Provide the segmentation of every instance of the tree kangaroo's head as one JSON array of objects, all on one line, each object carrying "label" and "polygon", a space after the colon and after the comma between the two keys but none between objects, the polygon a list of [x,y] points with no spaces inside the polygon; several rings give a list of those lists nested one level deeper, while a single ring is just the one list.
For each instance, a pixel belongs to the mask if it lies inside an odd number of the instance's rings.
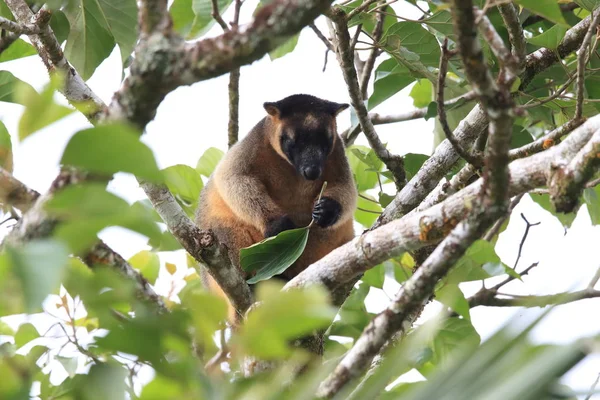
[{"label": "tree kangaroo's head", "polygon": [[320,99],[309,95],[299,94],[287,97],[280,101],[264,103],[264,107],[273,123],[274,129],[271,130],[269,139],[272,146],[279,155],[287,161],[307,180],[317,180],[323,172],[327,156],[332,152],[337,136],[336,118],[337,114],[347,108],[349,104],[341,104]]}]

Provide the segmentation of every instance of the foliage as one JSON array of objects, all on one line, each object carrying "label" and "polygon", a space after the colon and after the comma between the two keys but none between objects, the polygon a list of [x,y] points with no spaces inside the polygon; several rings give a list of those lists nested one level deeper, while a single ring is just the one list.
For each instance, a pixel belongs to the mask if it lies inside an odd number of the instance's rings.
[{"label": "foliage", "polygon": [[[78,168],[88,181],[59,187],[46,199],[40,211],[60,222],[46,229],[53,234],[18,247],[5,243],[0,256],[0,399],[26,399],[32,391],[42,399],[212,399],[313,398],[318,385],[335,367],[340,356],[353,346],[375,316],[368,302],[373,294],[403,285],[417,270],[417,256],[408,252],[387,260],[365,272],[341,306],[336,308],[322,286],[284,292],[275,277],[300,257],[311,232],[308,227],[287,231],[241,251],[241,265],[252,277],[257,300],[240,327],[229,330],[228,304],[222,297],[206,290],[190,256],[184,264],[167,262],[171,252],[183,253],[182,246],[147,200],[131,203],[106,188],[106,181],[117,173],[133,174],[140,180],[163,184],[190,218],[194,215],[200,193],[225,152],[214,147],[203,152],[195,166],[179,164],[160,169],[153,151],[140,139],[140,130],[121,122],[81,129],[70,138],[59,164]],[[568,388],[559,390],[558,381],[598,344],[597,336],[561,345],[534,344],[528,335],[541,319],[523,326],[513,321],[483,342],[471,321],[471,306],[464,283],[480,281],[489,289],[501,279],[522,280],[520,273],[507,266],[496,252],[494,239],[476,241],[435,287],[433,299],[444,306],[435,318],[407,327],[401,341],[391,346],[367,374],[362,374],[338,395],[343,399],[530,399],[575,398]],[[392,97],[408,87],[415,107],[427,110],[424,119],[435,118],[438,108],[434,99],[441,40],[448,38],[451,51],[457,48],[450,11],[445,1],[421,1],[428,9],[418,21],[398,17],[393,7],[388,7],[383,22],[383,35],[375,45],[383,54],[372,75],[373,87],[366,103],[369,110],[391,102]],[[52,14],[50,25],[73,68],[87,81],[118,44],[122,62],[120,72],[126,76],[138,37],[136,0],[68,0],[47,2]],[[563,97],[551,97],[577,69],[576,54],[569,54],[560,63],[535,76],[527,86],[513,86],[514,101],[528,109],[516,117],[511,148],[521,147],[572,118],[575,112],[574,87]],[[39,91],[7,71],[0,71],[0,101],[23,106],[17,132],[9,132],[0,121],[0,164],[9,174],[13,169],[13,142],[25,140],[74,112],[55,96],[67,77],[55,76]],[[360,197],[353,219],[361,228],[369,229],[395,196],[391,175],[373,148],[354,144],[345,150]],[[556,0],[516,0],[522,22],[535,15],[538,22],[524,26],[529,54],[545,46],[555,52],[568,30],[600,4],[597,0],[577,0],[577,10],[562,12]],[[147,238],[148,242],[126,261],[141,275],[138,282],[118,272],[101,259],[85,260],[94,266],[90,268],[80,260],[106,227],[123,227]],[[174,0],[169,9],[175,31],[189,41],[204,38],[214,24],[211,0]],[[600,57],[593,52],[586,77],[584,117],[598,114]],[[471,90],[458,57],[450,60],[446,97],[456,97]],[[168,294],[161,297],[168,310],[160,312],[136,290],[139,283],[168,287]],[[375,2],[349,20],[350,27],[361,27],[370,41],[376,23]],[[595,225],[600,224],[600,186],[586,188],[580,197]],[[35,55],[35,48],[20,38],[0,54],[0,63]],[[569,229],[577,213],[558,214],[553,208],[548,193],[531,194],[534,201]],[[324,363],[297,345],[316,332],[323,333]],[[428,154],[403,154],[406,177],[410,181],[429,160]],[[273,61],[294,51],[303,38],[298,32],[268,54]],[[464,101],[445,108],[453,128],[475,105]],[[243,365],[258,358],[276,363],[279,367],[248,376]],[[506,43],[508,35],[496,7],[489,8],[486,14]],[[487,44],[482,45],[489,69],[496,74],[501,66]],[[425,380],[405,383],[406,373],[418,371]],[[217,0],[220,14],[227,12],[233,0]],[[14,20],[4,1],[0,0],[0,16]],[[8,195],[0,205],[7,216],[13,213]],[[340,6],[349,13],[363,2],[354,0]],[[52,325],[43,330],[36,317],[52,318]],[[446,177],[451,179],[462,165],[455,165]],[[62,381],[48,371],[64,371]],[[364,60],[367,50],[356,50]],[[143,376],[152,378],[141,385]]]}]

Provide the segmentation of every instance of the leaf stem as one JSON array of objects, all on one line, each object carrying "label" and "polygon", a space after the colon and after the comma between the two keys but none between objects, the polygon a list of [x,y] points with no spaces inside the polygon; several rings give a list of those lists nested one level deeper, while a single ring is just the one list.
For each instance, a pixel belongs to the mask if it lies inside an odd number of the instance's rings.
[{"label": "leaf stem", "polygon": [[[323,185],[317,198],[315,204],[319,202],[320,201],[327,186],[327,181],[324,181]],[[311,220],[311,221],[307,227],[309,229],[312,227],[315,221],[314,216]]]}]

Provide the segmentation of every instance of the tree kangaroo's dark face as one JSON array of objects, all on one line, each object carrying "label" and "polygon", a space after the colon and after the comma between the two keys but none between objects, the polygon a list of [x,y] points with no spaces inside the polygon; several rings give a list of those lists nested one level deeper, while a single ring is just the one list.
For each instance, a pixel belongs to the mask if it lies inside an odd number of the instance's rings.
[{"label": "tree kangaroo's dark face", "polygon": [[275,128],[270,139],[271,144],[276,152],[293,166],[302,177],[308,180],[316,180],[320,178],[324,170],[327,158],[334,148],[336,137],[336,117],[338,113],[347,108],[349,104],[341,104],[328,101],[307,95],[294,95],[273,103],[265,103],[264,107],[270,116]]},{"label": "tree kangaroo's dark face", "polygon": [[280,133],[280,144],[281,150],[286,159],[292,164],[299,174],[308,180],[315,180],[321,177],[328,156],[331,152],[333,148],[335,137],[335,120],[329,116],[323,115],[306,114],[308,115],[299,115],[282,121]]}]

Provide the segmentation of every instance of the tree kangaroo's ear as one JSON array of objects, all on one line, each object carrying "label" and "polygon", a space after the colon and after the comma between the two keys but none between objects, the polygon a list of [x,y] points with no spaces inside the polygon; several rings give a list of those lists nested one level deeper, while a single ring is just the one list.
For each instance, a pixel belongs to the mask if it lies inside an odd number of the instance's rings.
[{"label": "tree kangaroo's ear", "polygon": [[280,115],[280,110],[278,104],[275,102],[265,102],[263,105],[264,109],[268,112],[267,113],[273,117],[278,118]]},{"label": "tree kangaroo's ear", "polygon": [[341,112],[348,108],[349,106],[349,104],[345,103],[333,103],[333,115],[336,116]]}]

